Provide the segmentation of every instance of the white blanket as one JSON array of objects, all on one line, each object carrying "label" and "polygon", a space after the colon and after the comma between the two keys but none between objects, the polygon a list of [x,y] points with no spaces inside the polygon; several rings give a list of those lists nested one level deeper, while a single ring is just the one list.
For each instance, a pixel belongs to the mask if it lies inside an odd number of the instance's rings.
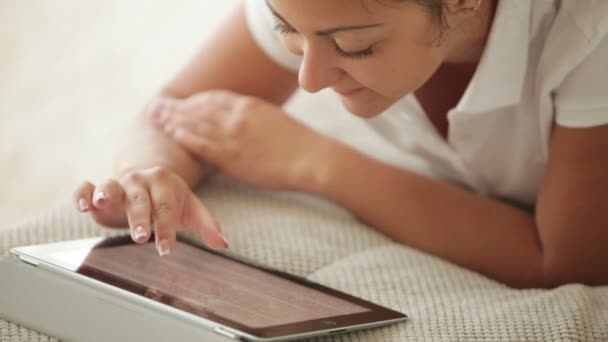
[{"label": "white blanket", "polygon": [[[206,204],[218,218],[231,245],[232,252],[268,266],[303,276],[323,284],[406,313],[412,318],[406,323],[324,339],[328,341],[596,341],[608,341],[608,287],[595,288],[574,284],[551,290],[515,290],[468,270],[394,242],[356,220],[341,208],[320,199],[291,193],[263,191],[231,182],[217,176],[199,192]],[[11,246],[87,237],[107,233],[66,203],[45,214],[0,233],[0,255],[6,254]],[[0,341],[49,341],[46,336],[0,320]]]}]

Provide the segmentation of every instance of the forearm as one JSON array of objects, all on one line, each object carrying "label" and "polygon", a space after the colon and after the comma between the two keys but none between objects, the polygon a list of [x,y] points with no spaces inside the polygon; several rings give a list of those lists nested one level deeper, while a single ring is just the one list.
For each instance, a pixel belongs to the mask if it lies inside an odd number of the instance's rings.
[{"label": "forearm", "polygon": [[[260,50],[247,28],[243,4],[240,4],[235,10],[217,30],[201,47],[192,59],[162,88],[161,95],[183,99],[207,90],[224,89],[243,94],[255,96],[280,105],[288,99],[297,87],[297,75],[277,65]],[[194,186],[201,181],[207,169],[182,147],[154,127],[149,119],[142,114],[132,124],[125,137],[116,160],[116,172],[120,174],[131,169],[154,166],[165,166],[184,178],[190,186]],[[273,82],[260,82],[260,77],[271,80]],[[244,59],[247,63],[243,64]]]},{"label": "forearm", "polygon": [[362,220],[396,240],[451,261],[516,287],[550,286],[544,271],[542,250],[533,215],[517,208],[446,183],[435,181],[410,172],[383,164],[338,143],[333,143],[324,156],[323,169],[320,183],[309,182],[304,189],[335,201],[349,209]]},{"label": "forearm", "polygon": [[[123,134],[115,157],[114,176],[119,177],[132,170],[139,170],[152,167],[163,167],[168,169],[183,178],[190,187],[194,187],[199,184],[209,169],[206,165],[196,159],[185,149],[156,128],[152,123],[150,111],[144,110],[136,117]],[[170,96],[170,94],[162,94],[159,96]]]}]

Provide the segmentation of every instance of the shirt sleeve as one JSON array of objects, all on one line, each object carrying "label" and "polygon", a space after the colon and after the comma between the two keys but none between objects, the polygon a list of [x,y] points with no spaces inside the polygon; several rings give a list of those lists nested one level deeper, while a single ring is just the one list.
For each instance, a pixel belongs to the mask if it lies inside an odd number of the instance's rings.
[{"label": "shirt sleeve", "polygon": [[608,124],[608,36],[605,36],[595,49],[584,60],[578,67],[574,69],[557,90],[555,94],[556,121],[560,126],[581,128],[590,127]]},{"label": "shirt sleeve", "polygon": [[280,33],[274,29],[275,24],[275,20],[272,13],[266,4],[264,0],[244,0],[245,4],[246,18],[248,27],[253,37],[257,44],[274,62],[283,67],[296,72],[298,71],[301,63],[301,57],[290,53],[282,44],[280,38]]}]

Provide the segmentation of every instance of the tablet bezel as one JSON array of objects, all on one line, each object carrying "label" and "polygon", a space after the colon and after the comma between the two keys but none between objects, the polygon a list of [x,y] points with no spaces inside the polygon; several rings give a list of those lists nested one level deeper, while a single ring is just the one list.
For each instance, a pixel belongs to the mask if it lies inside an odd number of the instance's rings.
[{"label": "tablet bezel", "polygon": [[184,239],[179,239],[176,248],[182,243],[201,249],[207,252],[265,272],[346,301],[370,310],[365,312],[287,324],[258,328],[253,328],[211,313],[203,313],[188,309],[185,303],[181,301],[181,306],[171,305],[180,302],[180,299],[167,293],[153,298],[145,296],[147,287],[113,275],[109,275],[96,269],[78,266],[79,271],[75,270],[75,265],[70,265],[61,260],[51,256],[57,252],[89,251],[93,248],[108,247],[128,244],[134,245],[129,235],[111,238],[98,238],[60,242],[56,243],[15,248],[11,251],[18,256],[23,256],[56,266],[71,272],[75,275],[99,282],[136,295],[141,298],[163,304],[186,313],[194,317],[209,321],[256,338],[271,339],[299,336],[309,336],[325,332],[333,332],[382,325],[407,320],[407,316],[401,313],[322,285],[301,277],[248,262],[240,258],[196,245]]}]

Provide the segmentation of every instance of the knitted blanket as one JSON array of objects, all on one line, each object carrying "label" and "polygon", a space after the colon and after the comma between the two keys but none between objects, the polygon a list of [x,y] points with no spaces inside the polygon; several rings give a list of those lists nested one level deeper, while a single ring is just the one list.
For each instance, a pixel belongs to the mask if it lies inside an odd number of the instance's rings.
[{"label": "knitted blanket", "polygon": [[[516,290],[446,261],[397,243],[358,221],[343,209],[324,200],[301,194],[260,190],[217,177],[199,191],[201,198],[218,219],[231,245],[231,252],[267,266],[289,272],[405,313],[410,317],[410,321],[386,327],[317,339],[321,341],[598,341],[608,341],[608,287],[590,287],[574,284],[550,290]],[[0,233],[0,255],[7,255],[10,247],[39,243],[111,234],[115,233],[98,227],[88,217],[75,211],[70,203],[63,203],[48,212],[20,223]],[[0,341],[57,341],[37,332],[0,320]]]}]

